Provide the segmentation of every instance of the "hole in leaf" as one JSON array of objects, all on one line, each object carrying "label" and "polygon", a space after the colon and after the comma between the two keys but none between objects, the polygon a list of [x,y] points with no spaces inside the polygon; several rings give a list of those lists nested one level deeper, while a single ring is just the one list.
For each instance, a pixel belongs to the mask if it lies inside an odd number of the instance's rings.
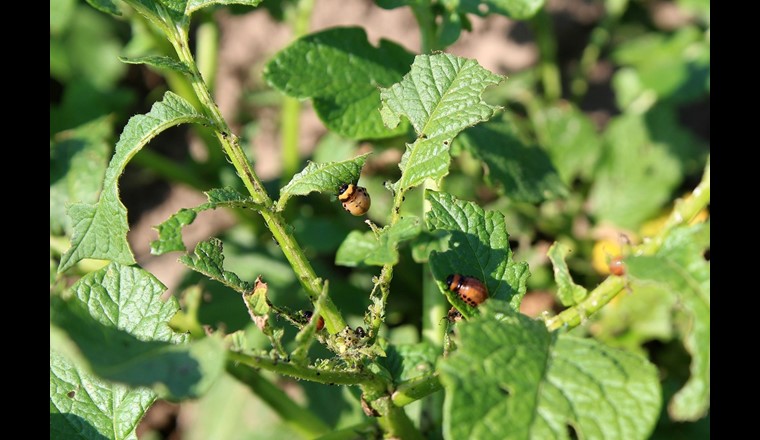
[{"label": "hole in leaf", "polygon": [[566,426],[568,434],[568,437],[571,439],[575,439],[577,440],[579,438],[577,433],[575,429],[572,425],[568,424]]},{"label": "hole in leaf", "polygon": [[76,394],[76,391],[74,390],[67,392],[67,397],[72,398],[74,398]]},{"label": "hole in leaf", "polygon": [[511,391],[509,389],[506,385],[500,385],[499,388],[503,395],[507,397],[511,395]]}]

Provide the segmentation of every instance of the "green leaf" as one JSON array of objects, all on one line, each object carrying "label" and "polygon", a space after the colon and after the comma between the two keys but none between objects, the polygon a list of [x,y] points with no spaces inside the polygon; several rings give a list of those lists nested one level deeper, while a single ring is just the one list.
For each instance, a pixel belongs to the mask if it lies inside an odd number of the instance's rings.
[{"label": "green leaf", "polygon": [[710,46],[705,40],[704,32],[693,26],[687,26],[668,36],[656,33],[648,33],[641,37],[629,40],[619,45],[612,54],[613,60],[620,65],[634,67],[623,71],[627,78],[618,79],[616,74],[613,78],[613,84],[616,88],[630,86],[634,82],[640,89],[633,93],[629,90],[627,102],[619,102],[624,110],[644,92],[654,93],[654,98],[667,99],[676,102],[687,102],[706,95],[707,91],[705,84],[709,75],[710,59]]},{"label": "green leaf", "polygon": [[169,127],[183,123],[204,123],[208,121],[183,99],[171,92],[166,92],[163,101],[154,104],[149,114],[133,116],[127,124],[115,148],[115,152],[106,172],[102,192],[96,204],[78,203],[70,206],[68,213],[74,225],[71,248],[62,256],[58,272],[63,272],[84,258],[106,259],[124,264],[135,264],[134,257],[127,241],[128,226],[126,209],[119,199],[118,190],[118,179],[129,161],[144,145],[161,132]]},{"label": "green leaf", "polygon": [[427,178],[440,179],[447,174],[450,160],[449,146],[453,138],[464,129],[491,118],[498,108],[484,102],[481,96],[486,87],[500,83],[503,78],[484,69],[476,61],[447,54],[417,55],[410,72],[404,76],[403,80],[389,88],[381,89],[382,111],[383,122],[390,127],[397,127],[403,115],[410,120],[418,137],[414,144],[408,145],[399,166],[403,174],[396,184],[396,190],[404,190],[420,184]]},{"label": "green leaf", "polygon": [[[127,67],[116,59],[123,47],[117,27],[111,17],[107,17],[85,5],[77,4],[69,23],[67,32],[60,36],[51,35],[50,42],[50,75],[63,84],[75,81],[81,81],[89,83],[100,93],[105,94],[114,89],[127,72]],[[88,108],[80,110],[88,112]]]},{"label": "green leaf", "polygon": [[438,349],[429,343],[425,342],[413,344],[407,344],[389,345],[386,349],[387,357],[378,360],[390,373],[395,383],[411,379],[420,376],[433,373],[437,359],[440,354]]},{"label": "green leaf", "polygon": [[212,5],[242,5],[254,7],[258,6],[262,0],[187,0],[186,14],[189,15],[202,8]]},{"label": "green leaf", "polygon": [[196,246],[193,257],[184,254],[179,260],[189,268],[223,284],[242,294],[249,294],[254,286],[250,283],[242,280],[234,273],[224,269],[224,264],[223,245],[220,239],[214,238],[196,244]]},{"label": "green leaf", "polygon": [[571,306],[580,302],[587,296],[588,292],[585,288],[574,283],[568,269],[565,258],[571,250],[565,243],[555,242],[548,250],[547,255],[553,265],[555,281],[558,287],[557,296],[564,306]]},{"label": "green leaf", "polygon": [[73,202],[94,203],[97,199],[97,195],[100,190],[107,164],[110,148],[106,140],[110,136],[112,128],[110,118],[101,118],[77,128],[63,136],[59,136],[62,140],[56,141],[52,148],[50,162],[50,232],[58,235],[71,233],[72,225],[69,218],[65,214],[66,206]]},{"label": "green leaf", "polygon": [[564,103],[539,110],[536,120],[537,130],[545,134],[544,145],[563,182],[570,185],[575,177],[580,176],[587,180],[591,180],[593,172],[602,150],[601,140],[592,121],[582,112],[574,106]]},{"label": "green leaf", "polygon": [[379,47],[372,46],[367,40],[366,32],[360,28],[334,28],[302,37],[280,52],[266,65],[264,75],[269,84],[287,95],[301,99],[312,98],[315,111],[330,130],[353,139],[393,137],[405,133],[408,128],[404,125],[391,129],[385,127],[377,110],[380,106],[379,86],[389,86],[400,80],[403,74],[408,71],[413,58],[403,47],[386,40],[381,40]]},{"label": "green leaf", "polygon": [[94,8],[102,12],[113,15],[118,16],[122,15],[120,11],[113,1],[109,0],[86,0],[88,4],[89,4]]},{"label": "green leaf", "polygon": [[67,29],[77,4],[76,0],[54,0],[50,2],[49,18],[50,20],[50,32],[51,36],[54,36],[59,39],[62,33]]},{"label": "green leaf", "polygon": [[680,161],[670,153],[666,144],[660,143],[651,138],[644,118],[636,115],[623,115],[611,121],[607,129],[605,150],[596,173],[596,178],[589,194],[590,212],[600,221],[608,221],[619,227],[636,230],[641,223],[653,217],[670,198],[672,193],[680,183],[683,177]]},{"label": "green leaf", "polygon": [[205,193],[209,201],[197,207],[188,209],[183,208],[161,224],[154,228],[159,232],[159,238],[151,243],[151,253],[155,255],[161,255],[168,252],[175,251],[185,251],[186,249],[182,239],[182,228],[193,223],[198,213],[211,209],[216,209],[221,207],[234,208],[260,208],[250,197],[246,197],[239,193],[231,187],[220,188],[215,188]]},{"label": "green leaf", "polygon": [[604,346],[593,340],[549,333],[544,324],[513,311],[505,303],[488,302],[483,305],[484,313],[458,325],[457,350],[438,364],[442,383],[446,390],[444,409],[444,434],[445,438],[512,439],[550,439],[595,438],[646,439],[651,432],[659,415],[661,395],[656,368],[642,356]]},{"label": "green leaf", "polygon": [[505,194],[513,200],[534,203],[567,196],[567,190],[546,153],[538,147],[524,144],[519,138],[512,124],[505,121],[482,124],[466,130],[460,138],[465,149],[484,162],[487,170],[486,179],[490,185],[503,187]]},{"label": "green leaf", "polygon": [[412,256],[415,262],[420,263],[428,262],[431,252],[435,251],[442,252],[447,249],[447,245],[449,240],[449,235],[446,231],[440,230],[433,231],[435,232],[423,231],[413,240],[411,247],[412,249]]},{"label": "green leaf", "polygon": [[418,235],[422,228],[418,217],[410,216],[401,218],[397,223],[384,227],[377,236],[373,231],[363,232],[353,231],[348,235],[339,248],[336,254],[336,264],[344,266],[354,267],[361,263],[369,265],[382,266],[386,264],[394,265],[398,263],[398,247],[400,243],[410,240]]},{"label": "green leaf", "polygon": [[342,184],[358,182],[363,167],[370,152],[348,160],[337,162],[317,163],[311,162],[299,173],[293,176],[289,183],[280,190],[280,198],[277,203],[277,210],[283,210],[289,198],[295,195],[306,195],[314,191],[336,194]]},{"label": "green leaf", "polygon": [[64,354],[84,362],[92,372],[105,379],[139,387],[152,387],[161,394],[174,399],[199,396],[222,373],[224,366],[224,349],[219,338],[209,338],[190,344],[180,344],[186,341],[186,336],[174,332],[167,323],[180,307],[174,297],[165,302],[160,298],[165,286],[143,269],[113,263],[100,270],[86,275],[72,287],[73,297],[65,301],[53,296],[51,300],[51,323],[66,334],[76,347],[75,351],[64,346]]},{"label": "green leaf", "polygon": [[167,56],[146,56],[131,58],[120,56],[119,60],[125,63],[132,64],[146,64],[159,69],[172,70],[188,76],[192,76],[190,70],[186,64],[180,61]]},{"label": "green leaf", "polygon": [[544,4],[546,0],[461,0],[459,7],[460,11],[476,14],[482,16],[493,14],[500,14],[518,20],[524,20],[532,17]]},{"label": "green leaf", "polygon": [[433,275],[442,291],[453,305],[468,317],[475,313],[471,307],[467,305],[445,286],[444,280],[450,275],[456,273],[474,277],[485,283],[490,298],[507,301],[516,311],[526,291],[526,284],[529,274],[527,262],[513,262],[504,215],[496,211],[485,211],[475,203],[459,200],[449,194],[441,192],[427,191],[425,197],[431,203],[431,209],[425,215],[426,226],[433,232],[440,230],[450,232],[448,250],[441,252],[432,252],[430,256],[430,265]]},{"label": "green leaf", "polygon": [[679,300],[678,304],[687,317],[687,321],[681,328],[685,347],[691,355],[690,378],[672,399],[667,409],[674,420],[697,420],[707,413],[710,403],[710,263],[704,259],[703,252],[710,247],[710,224],[706,223],[690,227],[680,227],[671,232],[655,256],[644,256],[632,257],[626,260],[629,275],[640,282],[653,282],[676,295]]},{"label": "green leaf", "polygon": [[59,354],[50,350],[50,437],[63,439],[68,438],[105,439],[137,439],[136,430],[139,421],[156,398],[156,393],[147,388],[130,389],[123,385],[109,383],[89,373]]}]

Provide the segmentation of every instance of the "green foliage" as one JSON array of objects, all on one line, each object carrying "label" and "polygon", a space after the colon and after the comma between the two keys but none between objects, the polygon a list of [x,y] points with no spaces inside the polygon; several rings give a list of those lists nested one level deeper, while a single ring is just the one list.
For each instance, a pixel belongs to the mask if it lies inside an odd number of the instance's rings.
[{"label": "green foliage", "polygon": [[116,145],[114,155],[106,171],[101,195],[95,204],[75,203],[67,211],[74,225],[71,248],[63,255],[58,271],[63,272],[84,258],[106,259],[124,264],[133,264],[135,261],[127,241],[128,226],[126,209],[119,199],[118,188],[118,179],[129,161],[144,145],[161,132],[170,127],[183,123],[205,123],[206,119],[184,100],[171,92],[167,92],[163,101],[156,103],[148,114],[135,116],[129,121]]},{"label": "green foliage", "polygon": [[547,255],[551,262],[554,268],[554,275],[557,286],[557,296],[564,306],[570,306],[578,303],[586,297],[588,292],[585,288],[574,283],[570,274],[565,259],[567,255],[571,250],[564,243],[555,242],[548,250]]},{"label": "green foliage", "polygon": [[456,273],[477,278],[486,285],[490,299],[507,301],[516,311],[526,291],[526,282],[529,274],[527,262],[514,262],[509,244],[504,215],[499,212],[484,210],[476,204],[459,200],[448,194],[430,191],[425,195],[432,208],[426,213],[425,222],[431,231],[445,231],[450,233],[448,250],[439,252],[433,251],[430,256],[430,268],[437,283],[447,298],[459,311],[468,316],[474,314],[472,307],[467,305],[445,286],[444,280],[450,275]]},{"label": "green foliage", "polygon": [[[698,121],[709,102],[710,54],[709,1],[674,1],[683,23],[667,24],[634,2],[606,1],[603,15],[577,20],[573,10],[546,9],[544,0],[377,0],[386,9],[408,6],[419,27],[420,55],[388,39],[371,44],[374,30],[346,26],[307,33],[314,1],[281,2],[266,9],[298,38],[267,60],[253,58],[240,107],[221,111],[214,101],[214,76],[229,71],[216,63],[222,9],[230,6],[235,19],[261,0],[65,0],[50,3],[50,387],[51,437],[136,438],[140,421],[156,399],[195,403],[194,417],[182,424],[187,438],[601,438],[704,438],[710,424],[710,161],[696,189],[708,152],[709,126]],[[207,219],[201,212],[222,208],[232,213],[180,260],[190,270],[168,276],[146,251],[139,233],[159,195],[157,181],[206,192],[207,202],[180,210],[157,226],[150,253],[186,252],[187,226]],[[539,58],[530,67],[514,72],[512,60],[489,71],[494,59],[472,59],[447,53],[473,27],[472,14],[527,20],[499,38],[534,39]],[[260,117],[280,107],[284,174],[260,179],[258,160],[272,125]],[[298,101],[308,99],[328,131],[305,158],[299,144]],[[334,197],[345,182],[365,186],[373,201],[366,220],[344,214]],[[453,273],[483,281],[489,298],[475,308],[464,303],[444,282]],[[158,137],[167,128],[191,122],[189,130]],[[608,275],[611,258],[623,260],[615,275]],[[551,22],[567,11],[567,28]],[[135,261],[167,280],[168,289]],[[157,148],[137,154],[151,140]],[[128,117],[154,103],[148,113]]]},{"label": "green foliage", "polygon": [[444,435],[448,438],[516,439],[525,438],[571,438],[570,430],[582,438],[619,438],[646,439],[659,413],[660,395],[656,368],[641,356],[610,348],[592,340],[550,333],[543,324],[514,312],[504,303],[490,301],[481,316],[477,316],[458,327],[458,350],[440,364],[441,379],[446,390]]},{"label": "green foliage", "polygon": [[391,128],[396,127],[404,116],[409,119],[418,137],[414,144],[408,145],[399,165],[403,176],[395,183],[396,192],[418,185],[428,178],[439,180],[447,174],[450,159],[448,151],[452,139],[465,128],[489,119],[498,108],[485,103],[481,98],[482,91],[490,85],[498,84],[503,78],[484,69],[474,61],[447,54],[417,56],[411,70],[400,83],[381,90],[382,107],[381,112],[384,123]]},{"label": "green foliage", "polygon": [[279,210],[283,210],[289,198],[294,195],[306,195],[314,191],[331,193],[337,195],[340,187],[344,184],[358,182],[360,174],[369,153],[348,160],[339,162],[317,163],[310,162],[306,168],[292,178],[290,182],[280,190],[280,198],[277,203]]},{"label": "green foliage", "polygon": [[317,113],[328,128],[344,136],[355,139],[391,137],[404,133],[408,127],[403,125],[389,129],[384,126],[376,110],[380,106],[379,86],[389,86],[400,80],[403,74],[407,72],[413,56],[400,46],[387,40],[381,40],[379,47],[374,47],[368,42],[365,31],[360,28],[336,28],[309,35],[298,40],[276,55],[267,65],[264,76],[271,85],[290,96],[302,99],[311,98]]},{"label": "green foliage", "polygon": [[710,224],[706,223],[692,227],[676,229],[666,240],[658,253],[653,256],[631,257],[627,262],[631,276],[642,283],[654,283],[664,289],[665,293],[676,297],[679,308],[685,316],[681,320],[680,330],[685,346],[692,358],[690,369],[691,375],[688,381],[673,398],[668,408],[671,416],[676,420],[696,420],[704,416],[709,408],[710,396],[710,264],[701,257],[710,244]]}]

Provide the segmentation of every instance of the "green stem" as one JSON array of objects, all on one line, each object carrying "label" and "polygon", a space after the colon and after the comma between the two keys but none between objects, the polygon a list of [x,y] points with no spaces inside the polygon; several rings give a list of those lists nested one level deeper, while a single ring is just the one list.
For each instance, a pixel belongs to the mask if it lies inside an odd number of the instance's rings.
[{"label": "green stem", "polygon": [[210,17],[199,25],[196,32],[196,56],[198,69],[204,81],[213,92],[218,65],[218,47],[219,31],[217,23]]},{"label": "green stem", "polygon": [[[685,198],[677,201],[673,210],[665,225],[654,238],[632,249],[635,255],[651,255],[657,252],[668,235],[676,226],[687,224],[702,210],[710,203],[710,165],[709,158],[700,184],[694,190],[689,198]],[[551,330],[557,330],[564,327],[571,328],[578,326],[588,317],[599,310],[617,295],[625,289],[626,283],[622,277],[610,276],[592,291],[587,298],[580,303],[568,309],[553,317],[546,319],[545,324]]]},{"label": "green stem", "polygon": [[[187,44],[187,35],[180,26],[171,29],[174,33],[169,36],[180,60],[186,63],[191,72],[191,84],[201,104],[203,111],[213,124],[218,139],[227,156],[243,181],[254,202],[261,204],[263,208],[259,212],[294,270],[301,284],[312,302],[317,300],[322,290],[322,280],[318,278],[302,250],[288,228],[283,218],[276,210],[262,183],[256,174],[240,146],[237,136],[233,134],[212,97],[198,70]],[[345,321],[331,299],[327,297],[323,303],[322,314],[329,332],[333,335],[346,327]]]},{"label": "green stem", "polygon": [[417,400],[430,395],[442,389],[441,383],[437,374],[429,374],[402,382],[397,386],[391,397],[394,405],[401,407],[409,404]]},{"label": "green stem", "polygon": [[291,179],[298,171],[301,163],[298,145],[299,135],[299,128],[301,109],[301,104],[298,99],[290,97],[284,97],[281,109],[281,127],[280,131],[282,146],[282,171],[281,182],[282,186],[288,183]]},{"label": "green stem", "polygon": [[407,440],[423,440],[424,438],[420,432],[408,417],[403,408],[396,406],[391,401],[389,397],[373,402],[374,408],[378,410],[381,415],[378,419],[378,422],[383,429],[387,438],[395,438]]},{"label": "green stem", "polygon": [[247,386],[259,397],[264,401],[291,427],[307,438],[313,438],[329,432],[330,428],[312,412],[300,406],[279,388],[263,377],[256,371],[241,365],[230,362],[227,366],[227,372]]},{"label": "green stem", "polygon": [[333,385],[365,385],[373,387],[382,388],[386,386],[385,382],[377,376],[368,372],[350,371],[339,371],[323,369],[300,365],[294,363],[281,360],[276,360],[266,357],[251,355],[230,351],[227,355],[228,361],[246,365],[250,367],[263,369],[283,375],[290,376],[299,379]]},{"label": "green stem", "polygon": [[582,53],[578,67],[575,71],[570,84],[573,102],[579,103],[588,89],[588,76],[598,60],[602,49],[608,42],[610,38],[612,30],[627,7],[627,0],[617,2],[620,3],[615,10],[609,10],[609,4],[607,14],[598,26],[594,28],[589,38],[589,42]]},{"label": "green stem", "polygon": [[[281,126],[282,158],[283,170],[281,178],[282,185],[286,185],[299,169],[301,163],[298,145],[299,137],[299,129],[301,110],[301,103],[297,98],[285,97],[281,109]],[[310,20],[314,4],[314,0],[298,0],[288,16],[295,40],[308,33]]]},{"label": "green stem", "polygon": [[544,91],[545,98],[549,101],[554,101],[560,99],[562,95],[562,90],[559,70],[557,64],[555,35],[552,26],[551,18],[544,8],[541,8],[531,20],[535,33],[541,59],[539,65]]},{"label": "green stem", "polygon": [[429,0],[424,1],[411,2],[410,6],[418,24],[420,30],[421,42],[421,53],[424,54],[430,53],[436,49],[435,27],[436,27],[434,14],[433,14]]}]

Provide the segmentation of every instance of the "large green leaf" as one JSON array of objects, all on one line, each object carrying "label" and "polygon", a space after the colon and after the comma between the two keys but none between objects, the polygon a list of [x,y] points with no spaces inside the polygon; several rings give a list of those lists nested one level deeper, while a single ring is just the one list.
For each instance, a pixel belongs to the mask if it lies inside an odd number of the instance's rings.
[{"label": "large green leaf", "polygon": [[534,203],[566,196],[567,190],[546,153],[538,147],[527,145],[520,140],[512,124],[507,121],[480,124],[465,131],[460,138],[465,148],[485,163],[487,171],[486,180],[492,185],[503,188],[506,195],[514,200]]},{"label": "large green leaf", "polygon": [[50,232],[58,235],[71,233],[72,226],[70,220],[65,214],[66,205],[75,202],[91,203],[95,202],[102,183],[108,160],[110,149],[106,141],[112,130],[111,124],[108,118],[102,118],[79,127],[61,137],[52,147],[50,162]]},{"label": "large green leaf", "polygon": [[659,413],[661,395],[656,368],[642,356],[605,346],[593,340],[549,333],[542,321],[533,320],[512,310],[505,303],[491,302],[483,305],[484,313],[458,325],[456,340],[458,349],[439,364],[441,380],[447,392],[444,407],[444,437],[451,439],[469,438],[488,439],[546,439],[595,438],[645,439],[653,429]]},{"label": "large green leaf", "polygon": [[420,184],[427,178],[439,180],[447,174],[450,160],[449,147],[453,138],[465,128],[490,119],[499,108],[489,105],[482,100],[481,95],[486,88],[503,80],[502,76],[496,75],[481,67],[477,61],[443,53],[431,55],[420,55],[416,57],[410,72],[404,76],[403,80],[389,88],[381,90],[382,107],[381,112],[385,124],[390,127],[397,127],[403,115],[411,122],[418,137],[414,144],[408,145],[399,166],[403,175],[395,184],[397,192]]},{"label": "large green leaf", "polygon": [[156,398],[156,393],[146,388],[129,389],[128,386],[109,383],[89,373],[59,354],[50,350],[50,437],[58,439],[82,438],[87,439],[137,439],[136,430],[139,421]]},{"label": "large green leaf", "polygon": [[113,263],[100,270],[86,275],[72,287],[73,296],[65,301],[54,296],[51,300],[51,323],[63,332],[73,344],[57,343],[56,348],[84,365],[101,378],[138,387],[152,387],[160,394],[174,399],[198,396],[204,392],[224,369],[224,350],[218,338],[208,338],[186,345],[186,335],[175,333],[167,324],[180,307],[174,297],[165,302],[160,297],[165,287],[150,274],[139,268],[127,267]]},{"label": "large green leaf", "polygon": [[653,282],[677,296],[680,309],[685,313],[686,319],[682,326],[681,331],[685,346],[691,355],[690,378],[681,390],[674,396],[669,405],[669,414],[676,420],[697,420],[706,414],[710,404],[710,263],[704,259],[703,254],[710,245],[710,225],[708,223],[689,227],[678,228],[669,235],[655,256],[644,256],[632,257],[626,260],[629,276],[640,282]]},{"label": "large green leaf", "polygon": [[279,53],[266,65],[264,76],[271,85],[286,94],[301,99],[312,98],[316,112],[328,128],[344,136],[354,139],[390,137],[405,133],[407,127],[403,125],[390,130],[384,126],[377,110],[380,106],[380,95],[378,87],[391,85],[400,80],[413,61],[412,55],[399,45],[386,40],[381,40],[379,47],[372,46],[367,40],[366,32],[360,28],[335,28],[304,36]]},{"label": "large green leaf", "polygon": [[473,315],[472,308],[467,305],[445,286],[444,282],[449,275],[457,273],[474,277],[485,283],[490,298],[507,301],[516,311],[526,291],[526,284],[529,274],[527,262],[514,262],[509,244],[509,238],[503,214],[496,211],[487,211],[472,202],[462,201],[447,193],[428,191],[425,196],[432,208],[425,215],[426,226],[433,232],[439,230],[451,232],[448,249],[442,252],[433,251],[430,256],[430,266],[434,277],[449,301],[467,316]]},{"label": "large green leaf", "polygon": [[128,122],[115,148],[115,152],[106,172],[102,191],[98,201],[94,204],[77,203],[71,206],[68,212],[74,225],[71,248],[62,256],[58,272],[63,272],[84,258],[105,259],[124,264],[135,264],[134,257],[127,241],[128,226],[126,209],[119,199],[118,188],[118,179],[129,161],[147,142],[167,128],[183,123],[204,123],[208,121],[183,99],[171,92],[166,92],[163,101],[155,103],[148,114],[134,116]]},{"label": "large green leaf", "polygon": [[283,210],[289,198],[295,195],[306,195],[315,191],[337,194],[341,185],[358,182],[363,167],[370,152],[351,159],[339,162],[317,163],[311,162],[299,173],[294,176],[289,183],[280,190],[280,198],[277,203],[278,210]]},{"label": "large green leaf", "polygon": [[151,253],[158,255],[173,251],[183,251],[186,249],[182,239],[182,228],[193,223],[198,213],[210,209],[216,209],[221,207],[234,208],[257,208],[261,206],[257,204],[249,197],[246,197],[229,187],[223,188],[216,188],[206,192],[208,202],[194,208],[183,208],[161,224],[155,228],[159,234],[159,238],[151,243]]},{"label": "large green leaf", "polygon": [[398,261],[398,247],[400,243],[410,240],[418,235],[421,230],[421,225],[418,217],[409,216],[401,218],[398,222],[391,226],[386,226],[377,235],[372,231],[365,232],[353,231],[347,236],[336,253],[335,261],[338,265],[354,267],[361,263],[380,266],[387,264],[395,265]]}]

